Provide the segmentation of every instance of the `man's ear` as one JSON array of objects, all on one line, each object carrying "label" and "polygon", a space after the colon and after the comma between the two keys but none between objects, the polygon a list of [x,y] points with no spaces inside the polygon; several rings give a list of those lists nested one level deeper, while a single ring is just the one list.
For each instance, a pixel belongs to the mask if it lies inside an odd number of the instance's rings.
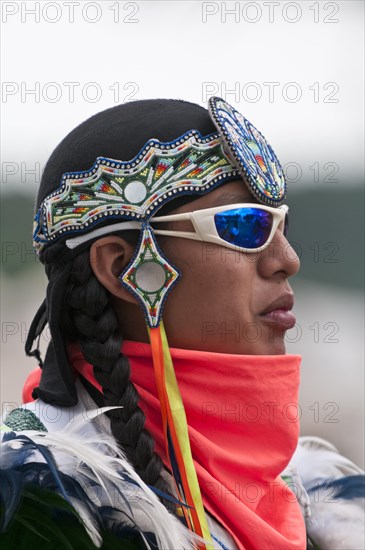
[{"label": "man's ear", "polygon": [[114,235],[110,235],[99,239],[93,243],[90,249],[90,265],[97,279],[113,296],[133,304],[138,304],[138,302],[128,290],[121,283],[118,277],[133,257],[134,248],[122,238]]}]

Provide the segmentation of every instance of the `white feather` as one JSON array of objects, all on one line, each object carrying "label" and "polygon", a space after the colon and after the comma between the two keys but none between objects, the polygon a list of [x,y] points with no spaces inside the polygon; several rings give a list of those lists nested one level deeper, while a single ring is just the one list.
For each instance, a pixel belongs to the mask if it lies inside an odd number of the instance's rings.
[{"label": "white feather", "polygon": [[[90,498],[97,506],[107,506],[118,507],[120,522],[133,525],[127,518],[131,513],[123,499],[122,494],[132,507],[132,521],[138,530],[153,532],[156,536],[159,548],[194,549],[196,542],[202,540],[187,529],[176,517],[171,514],[136,473],[133,468],[121,454],[115,439],[105,432],[86,434],[84,416],[81,414],[74,418],[74,421],[58,432],[20,431],[17,435],[25,434],[36,443],[47,446],[53,454],[59,470],[77,480]],[[84,503],[80,503],[76,498],[71,500],[80,515],[95,545],[101,547],[101,539],[97,529],[95,520],[91,517]],[[88,411],[88,420],[100,414],[105,410],[99,409],[93,412]],[[18,442],[10,441],[2,444],[13,448],[19,446]],[[133,485],[124,478],[125,473],[137,484]],[[45,461],[40,454],[36,461]],[[94,487],[92,482],[98,481],[98,486]]]},{"label": "white feather", "polygon": [[327,490],[318,490],[314,499],[311,498],[311,507],[312,515],[306,522],[308,534],[313,541],[322,549],[347,550],[363,550],[365,546],[364,511],[364,500],[362,499],[332,501]]},{"label": "white feather", "polygon": [[322,483],[349,476],[364,474],[363,470],[338,452],[337,448],[327,441],[321,438],[313,436],[300,437],[297,448],[288,467],[296,470],[309,494],[311,514],[306,516],[306,523],[308,534],[312,541],[322,549],[345,550],[361,550],[365,549],[364,516],[364,499],[357,498],[350,500],[333,498],[333,490],[329,488],[319,488]]},{"label": "white feather", "polygon": [[301,478],[305,486],[309,485],[315,479],[336,479],[344,476],[364,474],[363,470],[348,459],[340,454],[337,448],[327,441],[319,437],[311,436],[299,437],[298,445],[290,463],[296,467]]}]

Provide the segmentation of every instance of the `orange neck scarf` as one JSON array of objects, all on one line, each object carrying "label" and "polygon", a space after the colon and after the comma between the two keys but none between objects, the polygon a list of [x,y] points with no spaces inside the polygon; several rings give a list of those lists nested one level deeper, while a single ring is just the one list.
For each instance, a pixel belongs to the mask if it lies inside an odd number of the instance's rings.
[{"label": "orange neck scarf", "polygon": [[[170,348],[172,358],[186,413],[191,449],[205,508],[222,524],[233,537],[240,550],[304,550],[306,546],[306,533],[304,520],[295,496],[280,476],[295,451],[299,434],[298,392],[301,355],[274,355],[270,356],[236,355]],[[153,372],[151,345],[126,340],[121,349],[131,363],[131,378],[140,396],[140,406],[146,415],[146,427],[154,438],[156,451],[168,467],[158,398]],[[76,370],[101,390],[93,375],[92,367],[84,359],[76,346],[70,346],[70,358]]]}]

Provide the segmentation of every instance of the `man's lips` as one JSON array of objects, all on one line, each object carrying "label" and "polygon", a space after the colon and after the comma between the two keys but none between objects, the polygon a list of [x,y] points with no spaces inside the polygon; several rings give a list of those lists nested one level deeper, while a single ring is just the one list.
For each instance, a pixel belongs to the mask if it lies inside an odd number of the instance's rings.
[{"label": "man's lips", "polygon": [[273,325],[278,325],[282,328],[286,330],[293,328],[296,322],[296,318],[291,311],[294,305],[294,298],[293,294],[288,293],[281,296],[274,301],[260,314],[260,318],[266,323]]},{"label": "man's lips", "polygon": [[260,318],[266,323],[274,325],[278,325],[286,330],[294,327],[296,323],[296,319],[292,312],[284,310],[278,309],[274,311],[264,315],[260,315]]}]

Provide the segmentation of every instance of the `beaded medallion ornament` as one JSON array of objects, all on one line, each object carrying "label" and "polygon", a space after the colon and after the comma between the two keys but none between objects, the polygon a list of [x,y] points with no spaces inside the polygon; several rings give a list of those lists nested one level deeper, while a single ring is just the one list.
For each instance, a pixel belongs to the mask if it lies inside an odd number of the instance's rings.
[{"label": "beaded medallion ornament", "polygon": [[133,259],[119,279],[130,291],[136,295],[145,311],[147,323],[150,327],[158,326],[163,303],[169,291],[179,277],[181,276],[179,271],[163,256],[155,241],[152,228],[146,223],[142,228],[140,242]]},{"label": "beaded medallion ornament", "polygon": [[271,206],[279,206],[286,196],[286,184],[282,168],[273,150],[264,137],[253,125],[223,99],[213,96],[209,101],[208,106],[210,114],[224,142],[228,156],[238,168],[243,178],[248,184],[254,195],[264,204]]}]

